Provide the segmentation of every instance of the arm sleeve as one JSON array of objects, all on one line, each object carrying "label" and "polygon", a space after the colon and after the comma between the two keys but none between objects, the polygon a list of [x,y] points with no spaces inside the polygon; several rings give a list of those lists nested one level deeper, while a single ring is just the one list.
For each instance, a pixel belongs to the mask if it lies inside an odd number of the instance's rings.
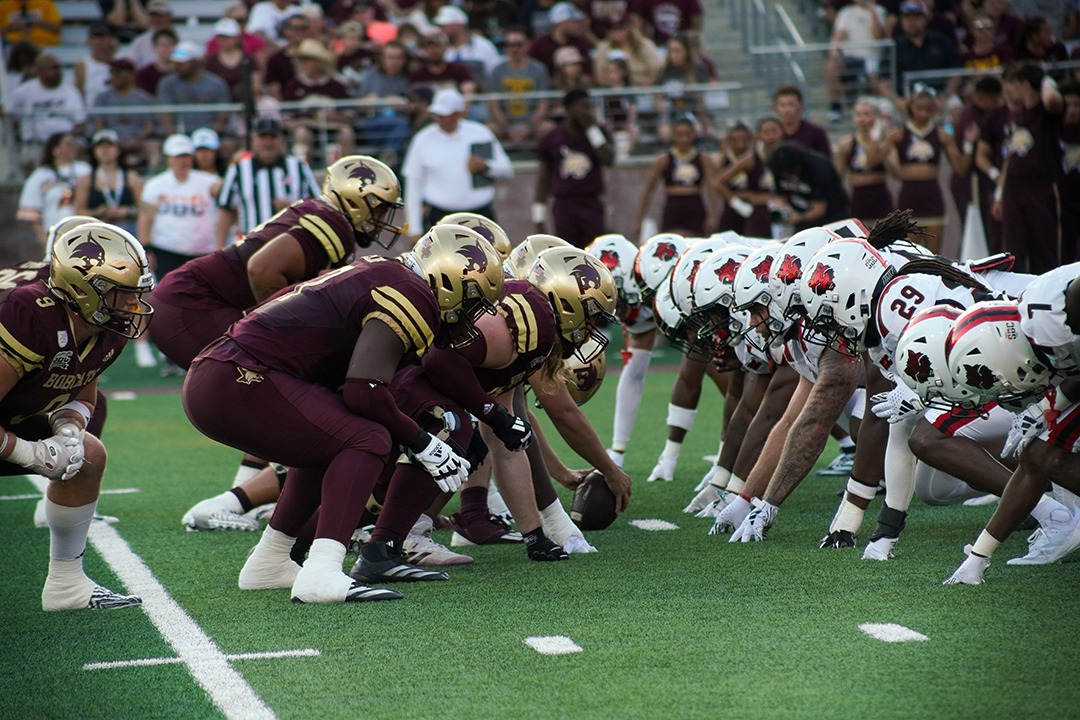
[{"label": "arm sleeve", "polygon": [[434,387],[449,398],[460,403],[467,410],[482,420],[489,420],[494,410],[495,401],[484,390],[476,376],[474,369],[483,360],[486,353],[486,343],[481,338],[465,348],[459,349],[433,349],[427,353],[423,360],[423,365],[429,380]]},{"label": "arm sleeve", "polygon": [[351,411],[360,416],[386,427],[395,440],[407,445],[413,445],[421,429],[413,420],[400,411],[391,393],[382,381],[369,378],[348,378],[345,384],[343,396],[346,405]]}]

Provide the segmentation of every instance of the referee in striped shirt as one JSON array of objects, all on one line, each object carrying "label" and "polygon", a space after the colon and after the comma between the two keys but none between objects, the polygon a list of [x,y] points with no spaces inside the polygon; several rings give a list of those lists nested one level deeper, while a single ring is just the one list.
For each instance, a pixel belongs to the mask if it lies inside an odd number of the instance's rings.
[{"label": "referee in striped shirt", "polygon": [[295,201],[320,195],[321,190],[308,164],[285,153],[284,131],[281,122],[275,118],[263,117],[258,120],[254,129],[253,152],[245,154],[228,168],[217,201],[220,209],[216,229],[217,247],[226,247],[230,228],[236,223],[241,235],[246,234]]}]

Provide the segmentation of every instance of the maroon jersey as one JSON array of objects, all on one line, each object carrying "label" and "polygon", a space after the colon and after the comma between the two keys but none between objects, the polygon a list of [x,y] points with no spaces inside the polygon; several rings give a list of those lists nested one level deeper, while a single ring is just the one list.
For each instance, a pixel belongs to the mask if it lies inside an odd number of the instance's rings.
[{"label": "maroon jersey", "polygon": [[569,131],[561,124],[546,135],[541,141],[538,148],[538,158],[549,166],[551,177],[551,185],[550,192],[553,197],[599,196],[604,190],[601,161],[596,149],[591,146],[584,133]]},{"label": "maroon jersey", "polygon": [[295,77],[284,87],[283,96],[284,101],[299,101],[311,97],[325,97],[333,99],[348,99],[350,96],[346,87],[340,82],[330,77],[324,79],[318,83],[305,82],[301,77]]},{"label": "maroon jersey", "polygon": [[784,140],[798,143],[809,149],[819,152],[830,158],[832,157],[831,145],[826,131],[821,127],[803,119],[796,131],[790,134],[784,131]]},{"label": "maroon jersey", "polygon": [[1053,170],[1062,166],[1062,151],[1060,143],[1062,116],[1048,114],[1041,101],[1029,110],[1021,105],[1011,110],[1009,116],[1009,135],[1005,150],[1007,158],[1007,181],[1044,184],[1055,182],[1061,173]]},{"label": "maroon jersey", "polygon": [[540,368],[551,351],[556,337],[555,319],[549,303],[542,293],[526,281],[511,281],[506,283],[503,297],[498,304],[498,311],[504,317],[511,332],[517,356],[509,366],[500,369],[476,368],[477,378],[486,393],[494,398],[527,381],[528,377]]},{"label": "maroon jersey", "polygon": [[281,371],[305,381],[335,390],[342,387],[354,348],[365,323],[372,318],[382,321],[396,333],[408,352],[421,357],[431,345],[440,323],[440,313],[433,294],[425,282],[396,259],[368,256],[337,270],[281,291],[257,307],[229,329],[225,340],[208,347],[200,357],[233,362],[254,371]]},{"label": "maroon jersey", "polygon": [[50,274],[50,264],[46,262],[30,261],[19,265],[11,266],[0,269],[0,291],[9,290],[22,285],[30,284],[34,282],[47,280]]},{"label": "maroon jersey", "polygon": [[905,124],[902,137],[897,146],[899,161],[901,165],[922,163],[939,164],[943,148],[938,133],[938,126],[933,124],[922,134],[915,131],[909,124]]},{"label": "maroon jersey", "polygon": [[0,401],[0,425],[17,433],[18,424],[32,417],[50,412],[69,402],[82,389],[93,382],[119,355],[128,340],[115,333],[103,331],[92,335],[81,348],[77,347],[69,314],[43,282],[32,282],[0,291],[0,354],[18,373],[19,381]]},{"label": "maroon jersey", "polygon": [[[701,185],[704,175],[702,154],[697,151],[693,150],[689,159],[681,159],[669,149],[668,153],[668,163],[663,178],[666,186],[689,187],[696,187]],[[745,179],[745,174],[738,176]]]}]

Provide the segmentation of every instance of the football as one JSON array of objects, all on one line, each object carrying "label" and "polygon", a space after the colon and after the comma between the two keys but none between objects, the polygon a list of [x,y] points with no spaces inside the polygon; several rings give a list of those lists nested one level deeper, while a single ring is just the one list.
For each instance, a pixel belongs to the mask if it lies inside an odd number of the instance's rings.
[{"label": "football", "polygon": [[616,517],[616,498],[607,485],[603,475],[595,470],[588,474],[576,490],[572,502],[570,516],[581,530],[602,530],[610,526]]}]

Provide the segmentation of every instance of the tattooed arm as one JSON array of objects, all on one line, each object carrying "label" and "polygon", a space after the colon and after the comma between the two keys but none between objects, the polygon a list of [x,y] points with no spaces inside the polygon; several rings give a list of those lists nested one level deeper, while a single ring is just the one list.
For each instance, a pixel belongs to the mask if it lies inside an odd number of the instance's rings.
[{"label": "tattooed arm", "polygon": [[861,361],[853,361],[828,347],[823,353],[819,362],[819,376],[789,433],[779,462],[763,498],[768,502],[778,507],[810,471],[824,449],[832,429],[857,386],[863,366]]}]

